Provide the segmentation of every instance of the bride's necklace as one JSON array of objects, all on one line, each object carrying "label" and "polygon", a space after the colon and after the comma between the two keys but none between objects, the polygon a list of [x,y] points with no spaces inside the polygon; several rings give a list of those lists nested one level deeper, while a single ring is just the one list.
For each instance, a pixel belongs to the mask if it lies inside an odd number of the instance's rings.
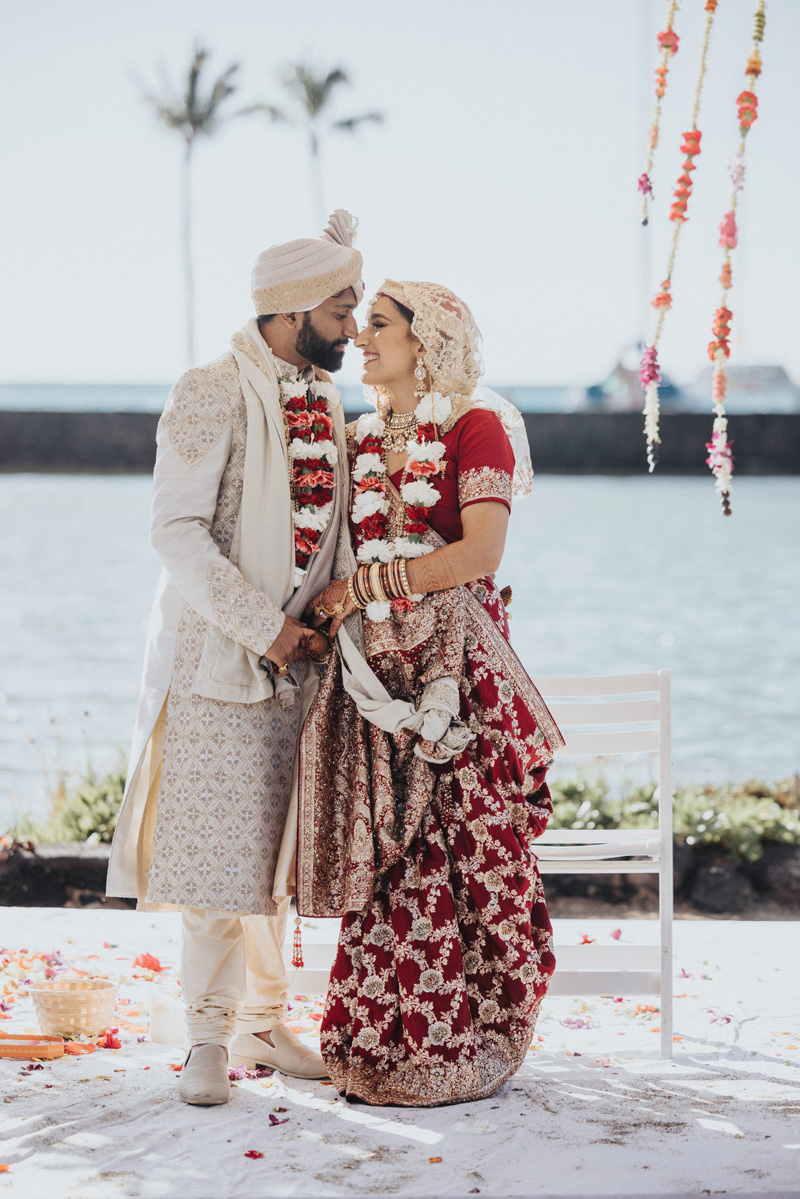
[{"label": "bride's necklace", "polygon": [[[441,494],[433,485],[432,479],[444,473],[445,446],[438,438],[438,428],[452,416],[452,402],[438,393],[430,393],[422,398],[414,411],[408,414],[391,413],[385,421],[376,413],[363,414],[357,421],[355,435],[357,453],[352,474],[353,496],[351,515],[354,527],[358,562],[365,564],[417,557],[432,551],[434,547],[423,542],[422,537],[427,530],[426,520]],[[393,536],[389,525],[390,503],[386,496],[387,465],[386,456],[391,451],[408,453],[399,489],[403,507],[399,533]],[[389,615],[391,604],[374,601],[366,607],[366,616],[374,621],[384,621]]]},{"label": "bride's necklace", "polygon": [[388,452],[401,452],[406,449],[409,440],[418,441],[418,423],[415,412],[404,414],[393,411],[386,422],[383,435],[383,446],[384,454]]}]

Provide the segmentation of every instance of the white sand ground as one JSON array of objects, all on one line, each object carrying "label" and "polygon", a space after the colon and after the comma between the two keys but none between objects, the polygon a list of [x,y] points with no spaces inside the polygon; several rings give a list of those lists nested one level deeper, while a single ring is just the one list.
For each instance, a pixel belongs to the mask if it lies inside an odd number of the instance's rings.
[{"label": "white sand ground", "polygon": [[[518,1075],[486,1101],[435,1109],[372,1108],[343,1102],[329,1086],[280,1077],[240,1080],[225,1108],[200,1109],[183,1106],[176,1094],[181,1047],[144,1041],[150,990],[174,990],[178,964],[178,918],[114,911],[0,909],[0,964],[0,989],[21,996],[9,1006],[3,1032],[36,1028],[32,1005],[21,980],[45,968],[40,960],[20,970],[18,950],[59,952],[64,962],[89,972],[120,977],[121,1048],[60,1060],[23,1074],[21,1062],[0,1061],[0,1161],[11,1167],[0,1175],[0,1198],[29,1199],[214,1199],[286,1196],[603,1196],[800,1195],[800,923],[684,922],[676,923],[674,1062],[658,1061],[658,1013],[638,1008],[636,996],[547,1000],[534,1048]],[[657,928],[650,921],[557,920],[556,943],[577,945],[584,933],[606,944],[615,925],[622,927],[621,944],[650,941]],[[291,1019],[311,1043],[318,1036],[319,996],[292,999]],[[133,966],[133,959],[146,951],[171,968],[154,975]],[[305,930],[305,939],[333,940],[336,925],[322,921]]]}]

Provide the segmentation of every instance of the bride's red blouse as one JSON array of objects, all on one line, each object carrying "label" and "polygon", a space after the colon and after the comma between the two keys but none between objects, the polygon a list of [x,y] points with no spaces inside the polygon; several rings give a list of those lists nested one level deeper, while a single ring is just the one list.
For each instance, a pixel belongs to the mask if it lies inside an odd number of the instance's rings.
[{"label": "bride's red blouse", "polygon": [[[473,408],[463,415],[448,433],[440,434],[439,439],[446,447],[444,476],[439,475],[432,480],[441,497],[431,510],[427,523],[448,543],[462,540],[463,532],[460,511],[471,504],[486,501],[499,501],[511,508],[514,454],[507,434],[498,416],[487,408]],[[390,477],[395,486],[399,487],[403,473],[401,469]]]}]

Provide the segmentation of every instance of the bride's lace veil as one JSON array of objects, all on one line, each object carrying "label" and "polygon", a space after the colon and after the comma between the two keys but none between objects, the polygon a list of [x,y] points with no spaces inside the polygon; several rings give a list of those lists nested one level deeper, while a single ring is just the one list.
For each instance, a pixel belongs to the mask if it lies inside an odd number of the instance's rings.
[{"label": "bride's lace veil", "polygon": [[[412,313],[411,332],[423,344],[425,362],[431,381],[431,390],[449,398],[453,406],[453,414],[442,428],[444,433],[472,407],[488,407],[499,417],[510,440],[515,456],[513,495],[516,499],[530,493],[532,482],[532,471],[527,436],[522,416],[514,406],[497,393],[479,383],[483,370],[480,349],[481,334],[469,306],[446,287],[427,282],[385,280],[371,303],[380,295],[387,295]],[[364,386],[365,400],[375,406],[380,416],[385,417],[389,408],[389,397],[382,387]]]}]

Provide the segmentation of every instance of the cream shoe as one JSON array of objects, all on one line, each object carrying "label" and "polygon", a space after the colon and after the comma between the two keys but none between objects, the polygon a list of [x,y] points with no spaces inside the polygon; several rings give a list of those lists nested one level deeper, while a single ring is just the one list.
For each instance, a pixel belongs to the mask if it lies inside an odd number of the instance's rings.
[{"label": "cream shoe", "polygon": [[184,1064],[178,1089],[180,1099],[187,1104],[208,1106],[226,1103],[230,1096],[230,1084],[228,1074],[228,1061],[226,1051],[223,1047],[212,1044],[200,1044],[191,1048]]},{"label": "cream shoe", "polygon": [[229,1056],[231,1065],[242,1065],[251,1070],[263,1065],[294,1077],[308,1079],[328,1079],[328,1073],[320,1055],[304,1045],[284,1024],[279,1024],[269,1031],[275,1046],[270,1045],[254,1034],[242,1033],[236,1035],[231,1043]]}]

